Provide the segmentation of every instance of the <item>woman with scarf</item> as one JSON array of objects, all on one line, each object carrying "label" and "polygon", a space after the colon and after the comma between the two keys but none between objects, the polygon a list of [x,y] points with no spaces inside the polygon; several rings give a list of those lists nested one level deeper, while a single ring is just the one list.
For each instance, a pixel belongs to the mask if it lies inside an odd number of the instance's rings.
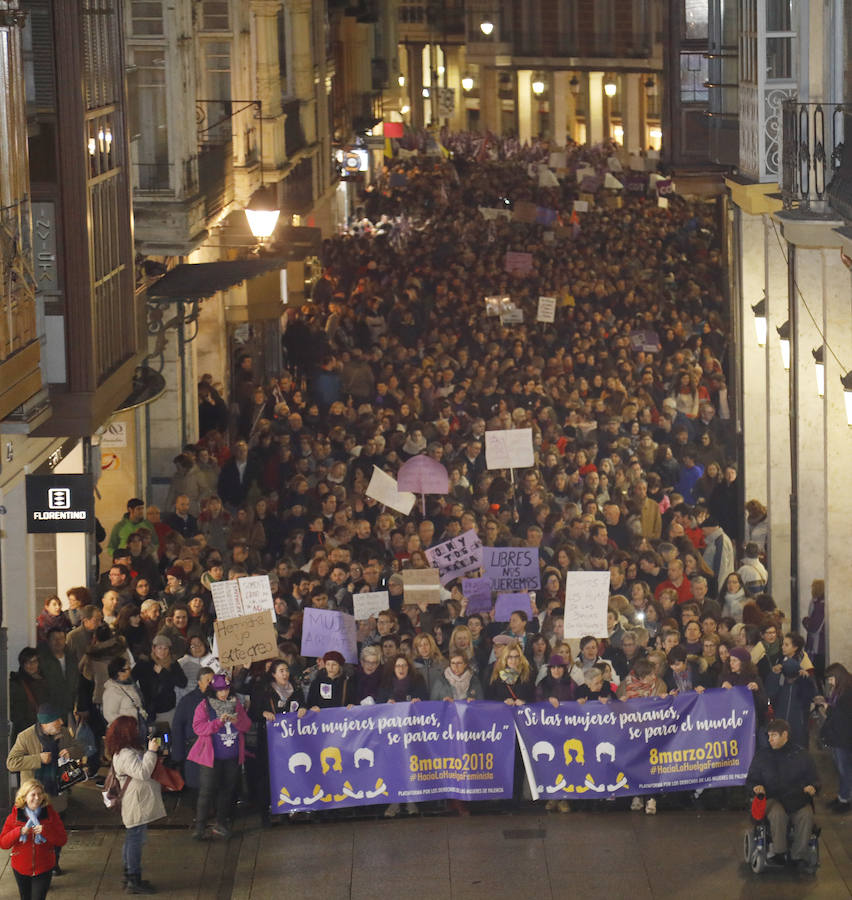
[{"label": "woman with scarf", "polygon": [[216,821],[210,833],[217,838],[226,839],[230,837],[230,823],[235,807],[235,792],[241,767],[245,758],[245,735],[251,727],[251,720],[239,700],[232,693],[230,683],[224,674],[218,674],[213,678],[206,697],[197,707],[193,719],[193,727],[198,739],[187,755],[188,760],[201,766],[200,783],[193,836],[194,840],[204,840],[209,811],[215,800]]},{"label": "woman with scarf", "polygon": [[471,667],[468,659],[462,651],[456,651],[450,654],[449,665],[443,671],[431,689],[430,699],[434,701],[460,701],[469,702],[483,699],[484,694],[481,682]]},{"label": "woman with scarf", "polygon": [[21,900],[42,900],[48,893],[53,873],[57,863],[57,851],[67,842],[67,835],[63,824],[58,814],[51,804],[42,784],[35,780],[25,780],[16,794],[13,808],[5,822],[0,837],[0,847],[11,851],[11,865]]},{"label": "woman with scarf", "polygon": [[277,715],[297,711],[304,707],[305,700],[301,688],[291,682],[289,665],[283,660],[274,660],[263,677],[257,680],[253,686],[249,705],[250,717],[257,727],[257,743],[256,756],[251,767],[250,782],[254,784],[256,801],[260,809],[261,822],[264,827],[271,825],[269,809],[270,802],[268,748],[267,741],[267,727],[273,723]]},{"label": "woman with scarf", "polygon": [[62,609],[60,597],[52,594],[45,599],[42,613],[37,618],[37,644],[47,643],[48,632],[56,628],[60,628],[67,634],[73,627],[67,615]]},{"label": "woman with scarf", "polygon": [[131,654],[136,658],[150,653],[150,642],[147,630],[142,622],[140,608],[134,602],[121,607],[115,629],[116,634],[124,639]]},{"label": "woman with scarf", "polygon": [[723,665],[718,686],[727,689],[737,686],[746,686],[752,693],[756,713],[755,720],[756,730],[766,724],[768,702],[763,683],[752,661],[749,650],[740,646],[736,646],[731,649],[728,658]]},{"label": "woman with scarf", "polygon": [[362,648],[360,655],[360,664],[356,670],[354,680],[354,688],[352,694],[351,702],[358,705],[368,703],[374,703],[379,690],[382,675],[381,664],[381,649],[375,645],[370,645]]},{"label": "woman with scarf", "polygon": [[825,670],[825,696],[815,698],[817,709],[825,718],[820,730],[820,739],[830,747],[838,777],[838,791],[836,799],[828,805],[831,810],[838,813],[848,813],[852,807],[852,676],[843,664],[832,663]]},{"label": "woman with scarf", "polygon": [[434,686],[440,678],[447,666],[447,661],[441,652],[435,639],[430,633],[422,632],[413,638],[413,660],[415,669],[426,683],[427,693],[431,693]]},{"label": "woman with scarf", "polygon": [[774,665],[766,680],[766,689],[776,717],[786,720],[790,726],[790,740],[807,751],[809,744],[809,733],[808,728],[811,705],[817,693],[815,680],[804,665],[804,639],[801,635],[791,632],[784,636],[781,644],[782,656],[781,662]]},{"label": "woman with scarf", "polygon": [[376,699],[380,703],[415,702],[429,699],[429,689],[424,679],[406,655],[400,653],[395,656],[391,662],[386,665]]},{"label": "woman with scarf", "polygon": [[131,668],[129,661],[123,657],[118,657],[110,661],[108,668],[109,678],[104,688],[103,694],[102,713],[108,725],[120,716],[127,716],[137,719],[141,733],[147,733],[147,717],[140,692],[133,680]]},{"label": "woman with scarf", "polygon": [[535,686],[529,662],[517,641],[510,640],[497,649],[497,656],[486,693],[489,700],[517,706],[532,702],[534,698]]},{"label": "woman with scarf", "polygon": [[743,608],[748,600],[742,580],[736,572],[731,572],[724,581],[724,588],[721,592],[720,600],[722,605],[722,616],[728,616],[739,622],[743,621]]},{"label": "woman with scarf", "polygon": [[548,701],[556,708],[560,703],[574,700],[575,692],[575,685],[572,679],[567,674],[570,655],[567,659],[559,653],[554,653],[549,657],[546,674],[536,686],[536,702]]},{"label": "woman with scarf", "polygon": [[159,738],[148,739],[146,751],[142,749],[140,735],[136,718],[129,716],[120,716],[111,723],[105,737],[105,748],[112,761],[111,765],[123,794],[121,801],[121,816],[126,833],[123,849],[124,876],[126,892],[132,894],[152,894],[157,891],[149,882],[142,879],[142,849],[147,836],[147,827],[150,822],[165,817],[166,813],[162,800],[160,784],[151,777],[158,761]]}]

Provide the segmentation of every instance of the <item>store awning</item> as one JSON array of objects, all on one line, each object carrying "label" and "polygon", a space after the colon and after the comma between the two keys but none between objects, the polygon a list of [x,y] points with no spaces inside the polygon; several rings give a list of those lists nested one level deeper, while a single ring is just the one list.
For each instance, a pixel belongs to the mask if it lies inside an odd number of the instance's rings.
[{"label": "store awning", "polygon": [[208,298],[221,291],[274,270],[287,269],[287,259],[276,256],[192,264],[179,264],[156,282],[147,288],[148,300],[159,301],[200,300]]}]

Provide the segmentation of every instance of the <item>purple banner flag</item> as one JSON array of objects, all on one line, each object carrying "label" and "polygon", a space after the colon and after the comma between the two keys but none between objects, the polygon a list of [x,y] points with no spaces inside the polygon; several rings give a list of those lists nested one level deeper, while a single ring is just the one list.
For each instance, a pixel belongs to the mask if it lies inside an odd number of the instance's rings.
[{"label": "purple banner flag", "polygon": [[425,554],[430,565],[438,569],[441,583],[445,585],[457,577],[480,568],[482,564],[482,543],[475,531],[471,529],[457,536],[426,550]]},{"label": "purple banner flag", "polygon": [[557,708],[547,704],[528,705],[516,711],[516,722],[523,758],[533,798],[566,799],[577,796],[588,799],[743,785],[755,748],[755,710],[750,690],[740,687],[664,697],[609,702],[563,703]]},{"label": "purple banner flag", "polygon": [[491,580],[485,576],[477,578],[466,578],[461,580],[461,588],[463,596],[469,600],[465,611],[467,615],[479,612],[491,612],[493,607],[491,596]]},{"label": "purple banner flag", "polygon": [[513,712],[504,704],[480,702],[476,703],[422,702],[371,705],[309,712],[299,719],[297,713],[280,714],[267,729],[272,811],[279,814],[351,806],[413,802],[443,799],[478,800],[506,798],[512,795],[515,743]]},{"label": "purple banner flag", "polygon": [[516,592],[540,588],[539,548],[517,548],[483,547],[483,564],[486,576],[491,580],[493,590],[497,592]]}]

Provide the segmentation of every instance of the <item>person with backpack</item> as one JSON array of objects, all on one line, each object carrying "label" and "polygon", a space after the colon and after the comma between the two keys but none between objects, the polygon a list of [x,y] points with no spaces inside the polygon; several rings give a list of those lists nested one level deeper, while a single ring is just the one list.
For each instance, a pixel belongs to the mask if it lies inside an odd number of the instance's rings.
[{"label": "person with backpack", "polygon": [[147,834],[148,824],[167,815],[162,800],[160,784],[151,778],[158,760],[159,738],[152,738],[147,741],[147,749],[142,750],[137,717],[123,715],[117,717],[108,727],[105,738],[106,750],[112,761],[105,792],[108,796],[116,793],[109,782],[117,780],[119,789],[114,799],[118,801],[126,834],[123,849],[125,889],[129,894],[153,894],[157,891],[149,882],[142,879],[142,850]]}]

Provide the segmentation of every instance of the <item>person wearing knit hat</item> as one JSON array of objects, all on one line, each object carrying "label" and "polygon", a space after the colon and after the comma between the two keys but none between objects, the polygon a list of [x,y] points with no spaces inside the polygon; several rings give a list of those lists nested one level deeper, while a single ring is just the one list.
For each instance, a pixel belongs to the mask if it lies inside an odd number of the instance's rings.
[{"label": "person wearing knit hat", "polygon": [[245,759],[245,735],[251,728],[251,720],[239,699],[231,690],[231,686],[226,676],[220,672],[214,676],[204,698],[197,706],[193,718],[192,727],[198,739],[188,753],[186,759],[200,766],[199,789],[193,839],[204,840],[208,814],[215,804],[216,821],[210,832],[214,838],[228,839],[236,803],[236,788],[241,768]]},{"label": "person wearing knit hat", "polygon": [[349,685],[349,676],[344,672],[345,659],[339,651],[327,651],[321,659],[322,666],[308,689],[307,705],[313,712],[322,709],[346,706],[348,701]]},{"label": "person wearing knit hat", "polygon": [[734,646],[731,650],[719,676],[719,686],[726,689],[741,686],[747,687],[752,693],[755,707],[755,728],[761,727],[766,723],[768,699],[761,679],[757,672],[748,649],[744,647]]}]

